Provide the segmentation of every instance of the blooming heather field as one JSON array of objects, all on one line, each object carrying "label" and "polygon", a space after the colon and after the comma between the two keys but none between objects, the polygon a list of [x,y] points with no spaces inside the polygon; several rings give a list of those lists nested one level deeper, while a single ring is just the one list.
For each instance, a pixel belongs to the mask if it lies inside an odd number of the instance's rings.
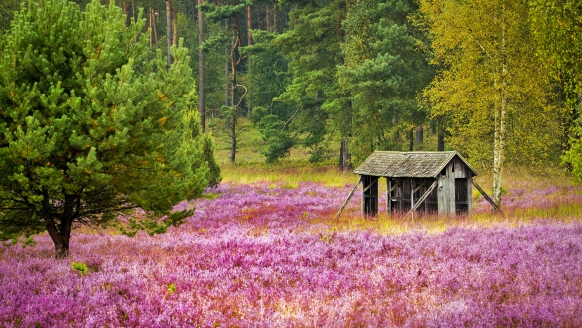
[{"label": "blooming heather field", "polygon": [[19,327],[182,326],[376,326],[455,327],[463,326],[582,327],[582,220],[577,219],[582,202],[579,190],[567,187],[516,185],[505,196],[506,219],[492,216],[483,200],[478,200],[474,218],[443,219],[439,218],[408,219],[388,218],[382,213],[378,219],[366,220],[357,216],[360,198],[356,193],[345,213],[336,221],[333,217],[352,187],[329,187],[323,184],[303,183],[293,186],[263,182],[248,184],[223,184],[196,202],[196,215],[180,228],[155,237],[141,234],[133,238],[107,233],[77,232],[72,239],[70,260],[53,260],[53,247],[47,235],[39,236],[35,247],[0,246],[0,326]]}]

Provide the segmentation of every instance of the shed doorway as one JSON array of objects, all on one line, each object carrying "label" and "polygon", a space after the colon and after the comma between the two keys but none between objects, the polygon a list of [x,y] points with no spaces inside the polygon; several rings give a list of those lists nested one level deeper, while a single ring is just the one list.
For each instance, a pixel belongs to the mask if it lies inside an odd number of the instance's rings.
[{"label": "shed doorway", "polygon": [[469,195],[467,179],[465,178],[455,178],[455,211],[456,215],[467,215],[469,211]]},{"label": "shed doorway", "polygon": [[363,175],[362,177],[362,181],[364,189],[363,193],[362,212],[367,216],[376,216],[378,213],[378,177],[373,176]]}]

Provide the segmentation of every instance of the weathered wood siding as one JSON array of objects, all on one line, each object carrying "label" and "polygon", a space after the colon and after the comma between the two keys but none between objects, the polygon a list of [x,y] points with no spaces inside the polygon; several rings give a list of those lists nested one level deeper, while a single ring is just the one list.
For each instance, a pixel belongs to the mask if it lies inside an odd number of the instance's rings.
[{"label": "weathered wood siding", "polygon": [[472,177],[476,175],[475,170],[457,152],[410,152],[406,153],[398,152],[374,152],[355,172],[361,175],[364,189],[362,204],[362,212],[368,216],[375,216],[378,212],[378,177],[386,177],[386,213],[403,212],[408,212],[427,191],[436,179],[437,185],[420,206],[417,207],[416,212],[452,216],[458,214],[468,214],[472,212]]},{"label": "weathered wood siding", "polygon": [[[435,180],[431,178],[387,178],[387,205],[386,203],[387,213],[398,212],[405,212],[411,209],[416,203],[425,193]],[[438,209],[437,189],[435,188],[425,200],[421,206],[416,209],[416,212],[436,213]]]},{"label": "weathered wood siding", "polygon": [[454,192],[455,188],[455,180],[454,163],[453,161],[447,164],[438,177],[438,211],[439,215],[454,215],[455,211],[455,204],[454,200],[455,194]]}]

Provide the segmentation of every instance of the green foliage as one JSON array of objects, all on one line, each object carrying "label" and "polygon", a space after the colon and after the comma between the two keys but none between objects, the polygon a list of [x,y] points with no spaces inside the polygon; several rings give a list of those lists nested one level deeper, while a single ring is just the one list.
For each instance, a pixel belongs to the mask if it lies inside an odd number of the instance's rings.
[{"label": "green foliage", "polygon": [[564,135],[570,135],[566,145],[567,150],[562,158],[563,163],[570,169],[575,180],[582,183],[582,127],[582,120],[580,114],[582,87],[582,43],[580,36],[582,32],[582,2],[571,0],[559,0],[545,1],[534,0],[529,1],[530,7],[531,25],[539,44],[538,53],[554,80],[557,88],[562,94],[560,95],[569,111],[563,118],[563,125]]},{"label": "green foliage", "polygon": [[175,283],[171,283],[168,285],[167,294],[168,295],[170,295],[176,292],[176,287]]},{"label": "green foliage", "polygon": [[14,14],[18,9],[19,7],[20,0],[2,0],[0,3],[0,33],[5,33],[5,31],[9,29],[11,20],[12,21]]},{"label": "green foliage", "polygon": [[434,116],[445,116],[450,124],[448,128],[450,143],[478,167],[489,169],[494,166],[494,152],[498,150],[498,160],[509,164],[534,165],[556,161],[560,151],[560,136],[563,130],[564,110],[555,102],[548,71],[535,55],[537,47],[530,25],[527,4],[523,2],[485,1],[460,3],[456,1],[441,0],[437,1],[421,1],[421,11],[430,31],[432,39],[433,62],[442,69],[424,94]]},{"label": "green foliage", "polygon": [[[429,83],[433,73],[420,46],[426,37],[411,24],[409,17],[416,13],[417,7],[413,1],[391,1],[379,2],[372,0],[363,0],[353,5],[342,25],[345,32],[345,41],[341,44],[344,63],[338,68],[337,79],[344,94],[348,95],[352,109],[348,114],[351,118],[350,140],[351,152],[356,162],[362,161],[374,150],[392,150],[401,148],[401,130],[409,131],[413,126],[422,125],[427,115],[418,107],[416,96]],[[345,125],[345,121],[340,119],[347,114],[342,108],[343,102],[328,103],[328,109],[336,111],[336,123]]]},{"label": "green foliage", "polygon": [[[3,238],[49,231],[58,251],[68,252],[68,242],[73,222],[97,225],[128,223],[129,230],[144,229],[151,233],[162,233],[170,226],[178,225],[192,210],[172,211],[173,205],[182,200],[199,196],[207,184],[208,158],[203,155],[204,144],[200,135],[192,133],[193,118],[188,116],[195,106],[195,93],[186,49],[181,45],[172,49],[175,60],[169,70],[160,50],[153,54],[147,46],[148,38],[142,33],[145,20],[141,19],[127,27],[125,17],[116,5],[102,6],[96,0],[88,4],[83,13],[76,4],[60,0],[34,1],[30,0],[16,16],[11,29],[0,42],[0,169],[3,173],[0,177],[0,233]],[[142,208],[147,214],[139,218],[133,217],[127,222],[117,220],[133,208]]]},{"label": "green foliage", "polygon": [[88,268],[86,264],[82,262],[72,262],[71,264],[71,268],[78,271],[82,276],[86,276],[87,274]]},{"label": "green foliage", "polygon": [[260,152],[266,157],[266,163],[273,163],[278,160],[289,155],[289,151],[293,147],[294,142],[290,134],[286,131],[284,131],[284,122],[282,122],[276,114],[268,114],[267,109],[263,107],[255,107],[253,113],[253,117],[260,117],[260,119],[256,125],[261,132],[263,138],[267,143],[267,149]]},{"label": "green foliage", "polygon": [[[280,47],[282,53],[289,61],[290,81],[281,95],[274,100],[290,104],[288,116],[280,118],[289,134],[296,145],[311,149],[313,154],[322,154],[315,149],[322,147],[328,128],[329,113],[322,107],[325,102],[332,99],[337,88],[335,77],[337,66],[341,63],[340,44],[343,37],[340,22],[345,16],[345,1],[338,0],[330,2],[322,1],[317,1],[302,3],[292,11],[291,18],[294,22],[294,28],[279,35],[273,40],[274,44]],[[311,157],[312,161],[319,159],[317,155]]]}]

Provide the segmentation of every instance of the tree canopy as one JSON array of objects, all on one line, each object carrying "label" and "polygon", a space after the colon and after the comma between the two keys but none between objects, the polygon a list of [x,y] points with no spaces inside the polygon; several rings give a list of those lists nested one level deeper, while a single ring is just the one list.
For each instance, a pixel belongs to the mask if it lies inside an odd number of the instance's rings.
[{"label": "tree canopy", "polygon": [[[74,3],[62,0],[29,1],[24,4],[13,20],[11,29],[0,41],[0,236],[6,240],[48,231],[55,245],[57,258],[68,255],[71,230],[76,223],[94,226],[115,225],[129,235],[143,228],[150,233],[163,233],[170,225],[178,225],[193,209],[172,210],[176,202],[197,197],[210,182],[215,184],[219,181],[208,138],[201,134],[196,108],[196,91],[187,56],[187,49],[180,45],[172,48],[174,61],[169,69],[161,50],[154,53],[149,49],[147,35],[143,34],[145,20],[140,19],[126,26],[126,17],[112,2],[107,8],[94,0],[83,11]],[[209,163],[214,173],[209,175]]]}]

